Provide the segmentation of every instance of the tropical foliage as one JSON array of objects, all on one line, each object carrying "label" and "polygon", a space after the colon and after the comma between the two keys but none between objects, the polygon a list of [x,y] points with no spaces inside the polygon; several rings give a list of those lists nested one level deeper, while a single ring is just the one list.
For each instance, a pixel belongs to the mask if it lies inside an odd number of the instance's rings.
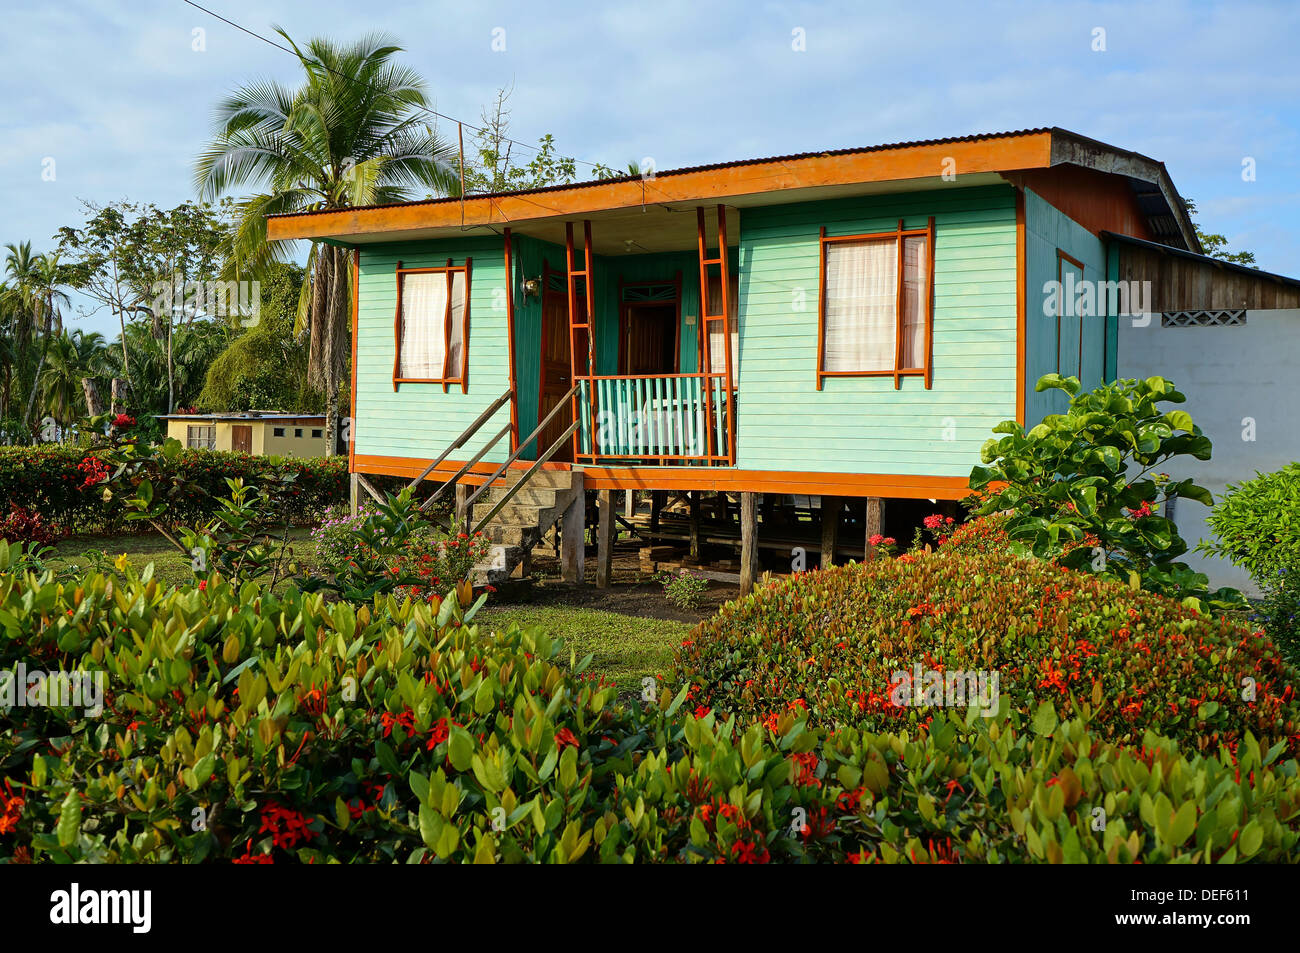
[{"label": "tropical foliage", "polygon": [[1300,463],[1292,463],[1283,468],[1230,487],[1208,518],[1216,537],[1198,546],[1201,551],[1227,558],[1247,571],[1264,595],[1258,616],[1268,632],[1300,663]]},{"label": "tropical foliage", "polygon": [[1016,420],[1000,423],[981,451],[982,464],[973,468],[969,483],[980,497],[973,512],[979,516],[1006,512],[1005,532],[1028,552],[1073,568],[1088,569],[1164,593],[1197,596],[1205,594],[1206,578],[1177,559],[1188,550],[1173,521],[1164,514],[1169,503],[1183,498],[1211,506],[1211,494],[1191,479],[1176,480],[1163,470],[1183,454],[1202,461],[1211,458],[1211,444],[1185,410],[1162,410],[1161,403],[1183,403],[1186,398],[1166,379],[1120,380],[1081,393],[1079,380],[1049,373],[1038,382],[1036,390],[1059,389],[1071,398],[1067,413],[1050,415],[1027,432]]},{"label": "tropical foliage", "polygon": [[[1118,746],[1077,718],[1061,721],[1048,706],[1027,720],[1014,711],[988,721],[943,714],[924,733],[815,728],[789,710],[767,725],[684,712],[682,694],[624,706],[553,638],[517,630],[490,636],[458,600],[401,603],[387,595],[361,607],[215,579],[187,592],[166,591],[128,565],[65,585],[4,572],[7,554],[0,551],[0,668],[39,658],[46,667],[103,679],[99,706],[23,707],[0,739],[0,856],[11,862],[669,862],[1189,862],[1296,861],[1300,792],[1295,763],[1245,735],[1235,749],[1194,750],[1144,732],[1140,747]],[[65,739],[56,753],[43,741]]]}]

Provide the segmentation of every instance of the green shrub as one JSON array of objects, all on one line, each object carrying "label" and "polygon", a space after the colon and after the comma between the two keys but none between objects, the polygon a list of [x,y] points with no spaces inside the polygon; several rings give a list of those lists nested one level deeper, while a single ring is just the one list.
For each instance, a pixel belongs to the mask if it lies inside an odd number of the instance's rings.
[{"label": "green shrub", "polygon": [[653,862],[1244,861],[1296,861],[1300,789],[1295,765],[1244,736],[1236,752],[1179,753],[1172,743],[1147,734],[1142,751],[1116,748],[1077,720],[1062,723],[1040,711],[1029,728],[1016,712],[991,721],[937,718],[926,732],[822,732],[787,711],[773,728],[678,714],[682,694],[644,709],[620,707],[557,642],[531,631],[488,637],[454,599],[434,607],[382,597],[360,608],[288,590],[278,596],[252,582],[237,590],[216,577],[200,588],[166,592],[146,575],[113,580],[92,574],[69,586],[5,572],[8,549],[0,554],[0,664],[103,674],[106,684],[100,718],[72,707],[21,707],[5,711],[0,734],[0,862]]},{"label": "green shrub", "polygon": [[1199,550],[1228,559],[1248,572],[1264,596],[1257,617],[1272,637],[1285,648],[1292,659],[1300,665],[1300,463],[1292,463],[1279,470],[1230,487],[1207,520],[1218,538],[1200,543]]},{"label": "green shrub", "polygon": [[737,713],[743,720],[771,719],[792,705],[806,710],[814,724],[859,726],[875,730],[921,727],[932,717],[935,707],[900,703],[916,672],[983,672],[990,687],[995,673],[1002,703],[1029,717],[1047,700],[1066,718],[1087,717],[1097,735],[1119,743],[1136,743],[1148,727],[1195,750],[1212,751],[1221,743],[1236,747],[1248,730],[1264,743],[1281,743],[1291,755],[1300,754],[1300,704],[1295,697],[1296,669],[1285,662],[1267,638],[1226,619],[1201,614],[1170,599],[1035,560],[1002,555],[966,556],[941,550],[799,575],[726,606],[696,629],[679,652],[680,680],[691,684],[693,704]]},{"label": "green shrub", "polygon": [[973,468],[969,485],[982,496],[974,512],[981,516],[1007,512],[1006,532],[1012,540],[1037,557],[1056,560],[1072,568],[1099,572],[1167,594],[1202,596],[1207,579],[1176,559],[1188,550],[1173,521],[1164,516],[1161,509],[1170,501],[1185,497],[1212,506],[1212,495],[1189,479],[1177,481],[1158,470],[1184,453],[1202,461],[1210,458],[1211,444],[1185,410],[1161,410],[1161,403],[1181,403],[1186,399],[1171,382],[1155,376],[1144,381],[1119,380],[1080,394],[1079,379],[1050,374],[1040,379],[1035,390],[1059,389],[1071,397],[1067,414],[1051,414],[1027,432],[1017,421],[1004,421],[993,430],[1006,436],[990,438],[981,450],[982,465]]},{"label": "green shrub", "polygon": [[708,581],[701,572],[687,568],[683,568],[676,572],[665,570],[657,575],[656,579],[662,586],[667,597],[676,607],[685,611],[693,611],[699,607],[708,588]]},{"label": "green shrub", "polygon": [[447,532],[437,527],[425,516],[410,487],[403,487],[397,494],[386,494],[384,501],[370,501],[355,517],[332,510],[312,535],[321,545],[317,552],[318,578],[307,585],[332,589],[351,601],[368,601],[378,593],[396,592],[419,599],[440,598],[467,581],[471,569],[489,555],[490,547],[479,531],[470,536],[459,531],[455,519]]},{"label": "green shrub", "polygon": [[[189,488],[174,498],[168,517],[175,523],[195,524],[211,518],[218,507],[217,500],[228,493],[226,478],[241,478],[246,484],[259,487],[287,476],[294,478],[294,490],[288,503],[288,515],[296,525],[315,522],[324,508],[347,498],[348,482],[347,460],[343,457],[308,459],[264,457],[224,451],[184,450],[170,466],[179,485]],[[73,533],[112,532],[124,526],[127,512],[122,499],[116,496],[107,500],[88,483],[87,449],[58,445],[0,446],[0,486],[4,486],[8,500]]]}]

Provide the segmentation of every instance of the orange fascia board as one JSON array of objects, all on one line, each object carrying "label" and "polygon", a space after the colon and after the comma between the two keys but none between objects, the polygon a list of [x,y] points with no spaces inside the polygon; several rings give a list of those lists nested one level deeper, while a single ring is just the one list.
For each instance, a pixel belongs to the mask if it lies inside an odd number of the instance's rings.
[{"label": "orange fascia board", "polygon": [[665,172],[656,177],[512,195],[491,196],[373,208],[363,208],[268,218],[268,240],[286,240],[386,234],[446,227],[505,225],[531,219],[578,215],[662,203],[719,201],[734,197],[819,187],[938,177],[944,174],[1000,173],[1050,167],[1052,134],[1049,130],[1000,138],[885,148],[843,155],[824,155],[787,159],[765,160],[719,168],[677,173]]},{"label": "orange fascia board", "polygon": [[[623,489],[731,492],[763,492],[806,495],[831,495],[901,499],[962,499],[970,494],[968,479],[959,477],[786,471],[743,470],[731,468],[677,467],[589,467],[582,467],[585,490],[614,490]],[[421,473],[427,464],[419,459],[356,454],[354,465],[356,472],[413,478]],[[480,463],[462,480],[471,485],[481,484],[496,466]],[[459,470],[463,463],[445,460],[429,478],[436,482],[438,476],[449,477]],[[546,464],[546,469],[569,469],[566,464]],[[531,464],[521,460],[515,468],[525,468]]]}]

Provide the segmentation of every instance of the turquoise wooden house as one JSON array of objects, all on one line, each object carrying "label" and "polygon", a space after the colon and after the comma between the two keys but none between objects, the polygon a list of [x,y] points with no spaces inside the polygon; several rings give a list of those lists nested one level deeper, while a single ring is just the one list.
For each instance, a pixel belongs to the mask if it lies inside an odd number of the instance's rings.
[{"label": "turquoise wooden house", "polygon": [[[760,536],[753,496],[791,494],[863,506],[867,534],[880,529],[885,500],[958,500],[992,426],[1008,418],[1034,422],[1055,408],[1032,384],[1048,371],[1076,375],[1088,386],[1115,376],[1118,313],[1127,303],[1113,294],[1085,308],[1076,290],[1118,277],[1121,246],[1109,233],[1200,252],[1193,227],[1162,163],[1053,128],[740,161],[527,191],[270,218],[271,239],[320,239],[353,249],[354,284],[351,467],[355,475],[390,474],[459,488],[466,515],[499,542],[499,566],[519,561],[547,522],[564,517],[567,530],[581,530],[584,493],[605,494],[600,539],[605,542],[609,494],[621,490],[709,492],[739,495],[743,581],[751,579]],[[582,554],[568,546],[571,575]]]}]

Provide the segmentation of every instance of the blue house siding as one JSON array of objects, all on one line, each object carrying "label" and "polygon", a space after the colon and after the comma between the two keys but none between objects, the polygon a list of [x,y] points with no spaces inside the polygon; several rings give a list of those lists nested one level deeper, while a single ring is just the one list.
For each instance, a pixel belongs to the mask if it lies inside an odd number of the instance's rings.
[{"label": "blue house siding", "polygon": [[[738,467],[745,469],[922,475],[966,477],[993,425],[1016,414],[1016,196],[1010,185],[933,191],[745,209],[740,218],[740,394],[738,404]],[[896,391],[892,378],[829,378],[816,390],[820,226],[831,236],[894,230],[902,217],[906,228],[923,228],[932,214],[936,219],[933,364],[932,389],[926,390],[922,377],[905,377]]]},{"label": "blue house siding", "polygon": [[[363,246],[360,251],[354,435],[356,454],[431,460],[457,438],[479,414],[509,387],[509,341],[505,303],[504,247],[500,239],[465,238],[453,241],[409,242]],[[471,257],[468,394],[457,384],[449,385],[445,395],[441,384],[403,383],[395,394],[392,381],[395,352],[396,267],[399,260],[406,267],[438,267],[451,258],[455,265],[463,265],[466,257]],[[484,440],[510,419],[504,406],[480,433]],[[503,439],[485,459],[500,462],[509,454],[509,439]]]},{"label": "blue house siding", "polygon": [[[1091,315],[1062,320],[1066,341],[1058,341],[1056,315],[1044,313],[1046,284],[1057,281],[1058,249],[1084,264],[1084,280],[1101,282],[1107,278],[1107,253],[1102,241],[1030,190],[1025,189],[1026,257],[1026,427],[1032,427],[1049,414],[1064,412],[1069,401],[1060,390],[1037,393],[1033,389],[1040,376],[1057,372],[1058,346],[1068,354],[1078,349],[1078,329],[1082,329],[1082,383],[1085,390],[1097,386],[1106,375],[1108,359],[1113,368],[1113,358],[1107,355],[1110,319]],[[1062,376],[1071,376],[1074,369],[1062,367]]]}]

